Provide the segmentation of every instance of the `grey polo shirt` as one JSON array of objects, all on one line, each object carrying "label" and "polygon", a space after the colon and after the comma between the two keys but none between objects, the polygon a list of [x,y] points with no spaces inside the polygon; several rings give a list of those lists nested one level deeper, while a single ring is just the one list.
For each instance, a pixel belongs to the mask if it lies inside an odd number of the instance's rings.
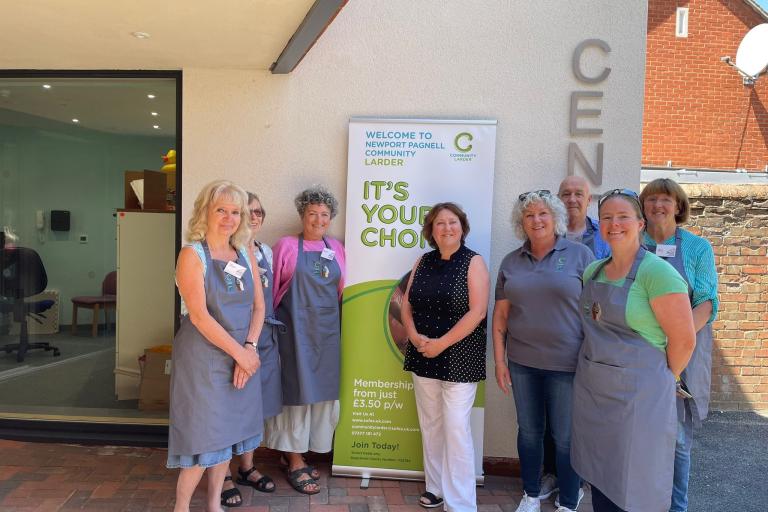
[{"label": "grey polo shirt", "polygon": [[508,358],[517,364],[547,370],[574,372],[578,354],[583,338],[579,309],[579,299],[582,289],[582,276],[585,269],[595,258],[590,249],[580,244],[559,236],[553,249],[539,261],[530,252],[529,242],[506,256],[501,263],[495,291],[496,300],[506,299],[511,303],[507,325],[506,345]]}]

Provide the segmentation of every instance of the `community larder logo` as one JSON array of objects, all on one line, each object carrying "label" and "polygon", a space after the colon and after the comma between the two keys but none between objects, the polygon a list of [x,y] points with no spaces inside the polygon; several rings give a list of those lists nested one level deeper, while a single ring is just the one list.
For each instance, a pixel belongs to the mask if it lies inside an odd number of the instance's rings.
[{"label": "community larder logo", "polygon": [[457,152],[449,154],[454,161],[462,162],[460,161],[471,162],[477,155],[472,152],[473,147],[472,143],[473,139],[473,135],[469,132],[459,132],[454,138],[453,145]]}]

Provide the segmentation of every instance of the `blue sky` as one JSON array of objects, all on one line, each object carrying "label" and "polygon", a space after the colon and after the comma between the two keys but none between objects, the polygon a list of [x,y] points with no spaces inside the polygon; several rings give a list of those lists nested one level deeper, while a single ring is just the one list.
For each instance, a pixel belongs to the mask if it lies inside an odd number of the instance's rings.
[{"label": "blue sky", "polygon": [[763,8],[767,10],[768,10],[768,0],[756,0],[757,3]]}]

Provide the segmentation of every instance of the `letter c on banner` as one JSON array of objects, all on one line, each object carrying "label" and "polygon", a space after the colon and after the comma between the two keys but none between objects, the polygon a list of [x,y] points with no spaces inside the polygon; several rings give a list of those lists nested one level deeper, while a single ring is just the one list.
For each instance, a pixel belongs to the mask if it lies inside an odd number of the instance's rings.
[{"label": "letter c on banner", "polygon": [[460,146],[460,139],[467,139],[470,143],[473,139],[472,134],[467,132],[462,132],[455,136],[454,143],[454,147],[459,151],[464,153],[468,152],[472,150],[472,144],[468,144],[465,146]]},{"label": "letter c on banner", "polygon": [[607,54],[611,52],[611,48],[605,41],[598,39],[588,39],[581,42],[575,49],[573,54],[572,65],[573,72],[577,79],[583,82],[593,84],[602,82],[608,77],[611,72],[611,67],[604,67],[601,73],[597,76],[589,76],[585,75],[581,68],[581,57],[585,49],[588,47],[594,46],[600,48],[603,52]]}]

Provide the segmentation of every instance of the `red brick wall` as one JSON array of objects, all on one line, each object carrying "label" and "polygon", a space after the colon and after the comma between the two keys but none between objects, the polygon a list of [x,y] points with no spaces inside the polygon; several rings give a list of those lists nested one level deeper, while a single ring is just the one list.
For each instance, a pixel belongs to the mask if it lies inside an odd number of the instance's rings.
[{"label": "red brick wall", "polygon": [[687,229],[708,239],[713,246],[719,278],[719,313],[714,324],[715,338],[713,357],[711,408],[715,410],[768,410],[768,187],[755,185],[683,185],[691,200],[692,214]]},{"label": "red brick wall", "polygon": [[[671,159],[672,167],[763,170],[768,163],[768,76],[764,75],[751,87],[744,87],[736,71],[719,60],[726,55],[735,58],[739,43],[749,29],[766,21],[742,0],[649,0],[642,162],[643,166],[665,166]],[[689,8],[688,38],[674,37],[677,6]]]}]

